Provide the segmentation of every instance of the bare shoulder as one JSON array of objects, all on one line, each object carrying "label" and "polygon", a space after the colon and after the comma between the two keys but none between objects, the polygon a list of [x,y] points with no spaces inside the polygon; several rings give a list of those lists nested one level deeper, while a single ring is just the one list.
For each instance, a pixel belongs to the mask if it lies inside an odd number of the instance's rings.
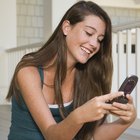
[{"label": "bare shoulder", "polygon": [[35,76],[35,77],[39,75],[37,67],[33,66],[26,66],[28,67],[24,67],[19,70],[17,74],[17,78],[20,78],[26,76],[24,77],[31,76]]},{"label": "bare shoulder", "polygon": [[40,84],[40,78],[39,73],[37,67],[31,66],[27,66],[29,67],[25,67],[19,70],[17,74],[17,78],[16,76],[17,80],[17,82],[19,86],[23,83],[26,84],[36,84],[34,85]]},{"label": "bare shoulder", "polygon": [[24,67],[20,69],[17,76],[21,77],[19,76],[23,75],[22,76],[26,74],[37,74],[37,67],[33,66],[26,66],[28,67]]}]

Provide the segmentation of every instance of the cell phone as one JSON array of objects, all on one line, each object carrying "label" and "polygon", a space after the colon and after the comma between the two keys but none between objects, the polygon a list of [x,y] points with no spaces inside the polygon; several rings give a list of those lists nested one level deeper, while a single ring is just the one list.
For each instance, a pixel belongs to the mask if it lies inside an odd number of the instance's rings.
[{"label": "cell phone", "polygon": [[120,96],[116,98],[115,98],[107,103],[109,103],[113,104],[111,103],[116,102],[124,104],[128,103],[128,99],[126,97],[127,94],[131,94],[131,93],[135,87],[138,81],[138,77],[136,75],[132,75],[128,77],[126,77],[126,78],[120,87],[118,91],[123,91],[124,92],[124,96]]}]

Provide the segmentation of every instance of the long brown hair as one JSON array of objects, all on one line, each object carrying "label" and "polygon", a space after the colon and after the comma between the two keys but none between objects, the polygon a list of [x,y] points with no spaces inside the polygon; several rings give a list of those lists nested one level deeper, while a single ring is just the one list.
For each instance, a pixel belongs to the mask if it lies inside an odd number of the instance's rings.
[{"label": "long brown hair", "polygon": [[[9,90],[8,94],[6,98],[9,99],[14,95],[18,100],[16,81],[16,76],[18,71],[22,68],[28,66],[34,66],[38,67],[40,66],[44,66],[50,62],[55,56],[56,58],[54,64],[56,67],[56,72],[54,82],[54,88],[56,100],[59,106],[60,111],[65,117],[65,110],[63,105],[63,101],[61,91],[61,87],[66,75],[67,49],[65,38],[62,31],[62,24],[64,20],[68,20],[72,26],[84,20],[86,16],[91,15],[95,15],[101,18],[105,22],[106,28],[105,35],[100,48],[99,52],[92,57],[86,64],[76,64],[76,71],[74,83],[74,87],[73,96],[74,94],[73,105],[74,109],[80,106],[92,98],[98,96],[106,94],[110,92],[111,86],[113,68],[112,63],[112,43],[111,39],[112,37],[111,22],[109,17],[105,11],[95,3],[88,1],[79,1],[70,8],[65,14],[61,20],[59,24],[47,42],[43,46],[42,48],[35,52],[30,53],[24,56],[16,67],[15,71]],[[98,121],[94,122],[85,123],[84,125],[76,136],[78,140],[90,140],[97,125],[101,124],[105,120],[105,116],[103,119]]]}]

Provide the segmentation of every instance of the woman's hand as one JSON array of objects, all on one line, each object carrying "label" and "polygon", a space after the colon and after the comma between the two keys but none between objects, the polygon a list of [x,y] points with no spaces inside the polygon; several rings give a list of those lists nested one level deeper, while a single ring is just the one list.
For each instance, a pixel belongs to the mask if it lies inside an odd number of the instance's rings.
[{"label": "woman's hand", "polygon": [[131,95],[129,94],[126,95],[126,96],[128,100],[128,103],[127,104],[123,104],[115,102],[112,104],[116,109],[110,110],[110,113],[119,117],[120,118],[122,123],[127,124],[132,124],[136,118],[136,110],[133,103],[133,99]]},{"label": "woman's hand", "polygon": [[106,103],[106,102],[115,98],[123,95],[123,93],[122,92],[118,92],[116,93],[112,93],[96,97],[95,97],[84,104],[76,109],[77,113],[80,114],[78,118],[80,123],[82,123],[94,121],[98,120],[104,117],[104,115],[109,113],[110,110],[114,110],[117,108],[111,105],[113,104],[110,104]]}]

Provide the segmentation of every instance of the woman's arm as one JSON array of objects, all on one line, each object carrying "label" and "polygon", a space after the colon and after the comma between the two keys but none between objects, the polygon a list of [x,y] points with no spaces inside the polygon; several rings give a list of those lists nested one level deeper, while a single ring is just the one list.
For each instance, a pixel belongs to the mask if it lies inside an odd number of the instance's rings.
[{"label": "woman's arm", "polygon": [[[115,93],[117,94],[112,93],[110,94],[98,97],[96,97],[90,100],[81,106],[76,109],[64,120],[58,124],[53,126],[50,126],[48,130],[48,132],[50,135],[50,137],[49,137],[51,140],[56,139],[56,136],[60,136],[62,140],[67,138],[67,140],[69,140],[70,136],[66,137],[66,133],[76,134],[76,132],[78,132],[83,125],[84,123],[94,121],[99,120],[110,110],[112,110],[117,109],[110,104],[106,104],[105,102],[121,95],[123,94],[121,93]],[[59,131],[54,131],[57,129]],[[53,136],[52,134],[53,132]]]},{"label": "woman's arm", "polygon": [[111,123],[105,123],[99,127],[97,129],[95,132],[94,136],[95,140],[115,140],[130,126],[134,121],[136,117],[136,112],[135,108],[133,104],[133,100],[131,96],[129,95],[127,95],[127,97],[129,101],[127,104],[113,103],[113,106],[117,108],[115,109],[110,111],[111,113],[112,114],[113,114],[118,117],[119,117],[119,119]]}]

